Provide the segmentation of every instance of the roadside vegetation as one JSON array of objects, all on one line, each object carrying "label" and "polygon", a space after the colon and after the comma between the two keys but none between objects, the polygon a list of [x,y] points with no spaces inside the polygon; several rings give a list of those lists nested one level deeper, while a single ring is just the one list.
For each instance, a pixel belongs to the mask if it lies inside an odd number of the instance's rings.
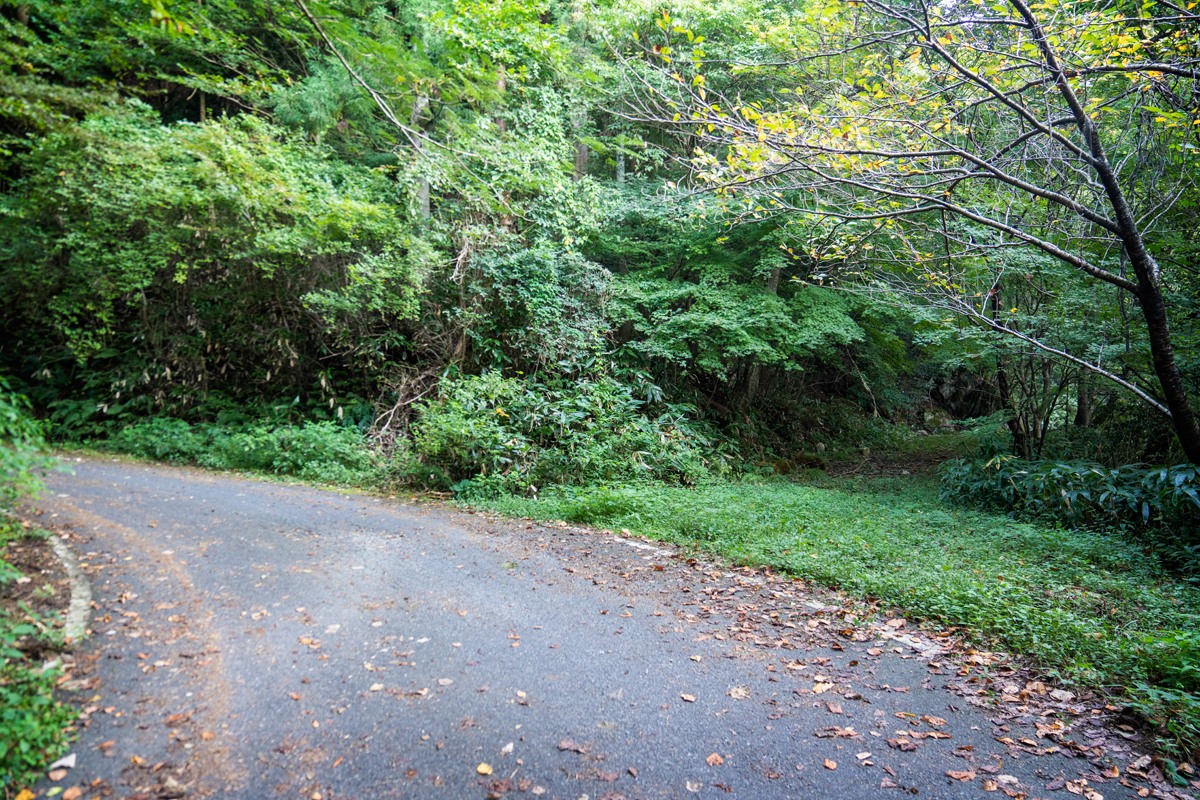
[{"label": "roadside vegetation", "polygon": [[13,392],[0,377],[0,796],[12,796],[23,786],[32,782],[45,764],[65,752],[70,736],[69,725],[78,714],[55,697],[54,690],[62,673],[50,656],[62,644],[61,621],[32,609],[27,603],[10,600],[13,588],[37,579],[24,575],[10,564],[13,546],[45,537],[44,532],[26,526],[12,513],[14,504],[41,488],[39,474],[49,467],[40,426],[30,415],[28,401]]}]

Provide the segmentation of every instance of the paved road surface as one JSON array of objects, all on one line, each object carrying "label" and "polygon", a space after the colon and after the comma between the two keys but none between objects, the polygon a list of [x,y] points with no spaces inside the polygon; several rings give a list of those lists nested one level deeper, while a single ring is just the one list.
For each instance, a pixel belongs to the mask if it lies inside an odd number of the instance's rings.
[{"label": "paved road surface", "polygon": [[[714,566],[633,538],[502,520],[447,509],[168,468],[85,459],[51,480],[40,520],[63,532],[86,566],[95,596],[91,639],[79,648],[70,688],[88,711],[74,771],[56,786],[81,785],[84,797],[379,798],[545,797],[563,800],[703,797],[816,798],[1052,796],[1050,791],[1085,774],[1106,799],[1137,795],[1101,774],[1101,754],[1129,759],[1140,747],[1105,726],[1096,700],[1057,702],[1048,697],[998,702],[1006,684],[1022,690],[1030,677],[980,656],[969,675],[956,675],[963,657],[942,653],[933,637],[903,638],[914,626],[888,628],[882,615],[868,621],[835,594],[759,572]],[[1067,728],[1039,738],[1032,723],[1050,725],[1062,718]],[[986,669],[994,684],[969,679]]]}]

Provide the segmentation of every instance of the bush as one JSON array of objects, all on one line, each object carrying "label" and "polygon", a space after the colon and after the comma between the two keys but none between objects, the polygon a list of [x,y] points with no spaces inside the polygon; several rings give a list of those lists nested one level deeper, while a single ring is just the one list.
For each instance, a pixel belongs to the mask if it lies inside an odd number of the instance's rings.
[{"label": "bush", "polygon": [[308,422],[301,426],[260,424],[231,429],[213,425],[194,425],[179,419],[152,417],[127,426],[99,445],[101,449],[153,459],[181,463],[192,463],[216,469],[235,469],[295,476],[305,480],[344,484],[374,480],[378,469],[377,460],[362,434],[355,429],[330,422]]},{"label": "bush", "polygon": [[1200,545],[1200,472],[1194,464],[1148,468],[1138,464],[1109,468],[1087,461],[1027,461],[1003,455],[986,460],[954,460],[943,466],[941,499],[972,503],[1020,517],[1048,519],[1072,526],[1156,532],[1178,547],[1193,548]]},{"label": "bush", "polygon": [[632,389],[607,376],[584,378],[566,385],[552,386],[489,374],[445,380],[440,399],[424,404],[414,432],[415,449],[430,472],[463,490],[475,487],[461,483],[486,478],[491,486],[526,492],[539,484],[637,481],[647,479],[676,483],[693,483],[713,469],[724,467],[725,459],[713,450],[710,436],[687,418],[688,406],[666,406],[665,412],[653,418],[644,412],[644,403],[633,395]]},{"label": "bush", "polygon": [[49,468],[50,460],[40,453],[45,445],[42,428],[29,414],[30,404],[25,397],[12,391],[6,379],[0,375],[0,506],[6,506],[22,496],[34,493],[41,488],[40,476]]}]

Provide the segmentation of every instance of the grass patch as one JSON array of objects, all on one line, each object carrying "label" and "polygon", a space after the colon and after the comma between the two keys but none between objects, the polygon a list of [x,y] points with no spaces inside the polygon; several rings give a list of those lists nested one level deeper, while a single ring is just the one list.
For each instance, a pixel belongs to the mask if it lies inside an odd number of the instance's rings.
[{"label": "grass patch", "polygon": [[647,486],[553,490],[536,499],[505,497],[484,501],[489,508],[508,515],[547,520],[569,520],[615,528],[705,550],[745,563],[767,565],[799,577],[898,605],[911,614],[971,628],[978,636],[1033,658],[1051,677],[1092,686],[1128,689],[1130,701],[1156,716],[1169,706],[1174,716],[1160,733],[1190,748],[1200,743],[1200,589],[1167,575],[1151,549],[1112,536],[1022,523],[997,515],[947,507],[938,502],[935,482],[913,478],[882,482],[821,480],[824,485],[714,483],[694,489]]}]

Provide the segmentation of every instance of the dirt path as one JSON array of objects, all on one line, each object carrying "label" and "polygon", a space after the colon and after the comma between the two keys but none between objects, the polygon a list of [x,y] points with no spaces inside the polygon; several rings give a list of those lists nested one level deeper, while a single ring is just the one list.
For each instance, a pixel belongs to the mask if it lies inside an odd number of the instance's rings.
[{"label": "dirt path", "polygon": [[795,581],[697,562],[672,548],[604,533],[500,521],[449,510],[173,469],[89,460],[52,479],[39,521],[66,535],[90,575],[95,598],[90,639],[78,650],[69,689],[86,709],[75,768],[57,786],[81,786],[83,797],[387,798],[536,796],[574,800],[731,796],[743,798],[1041,797],[1076,787],[1108,797],[1134,797],[1144,782],[1121,785],[1142,744],[1136,736],[1109,726],[1111,714],[1093,699],[1049,695],[997,655],[952,653],[954,641],[913,631],[913,626]]}]

